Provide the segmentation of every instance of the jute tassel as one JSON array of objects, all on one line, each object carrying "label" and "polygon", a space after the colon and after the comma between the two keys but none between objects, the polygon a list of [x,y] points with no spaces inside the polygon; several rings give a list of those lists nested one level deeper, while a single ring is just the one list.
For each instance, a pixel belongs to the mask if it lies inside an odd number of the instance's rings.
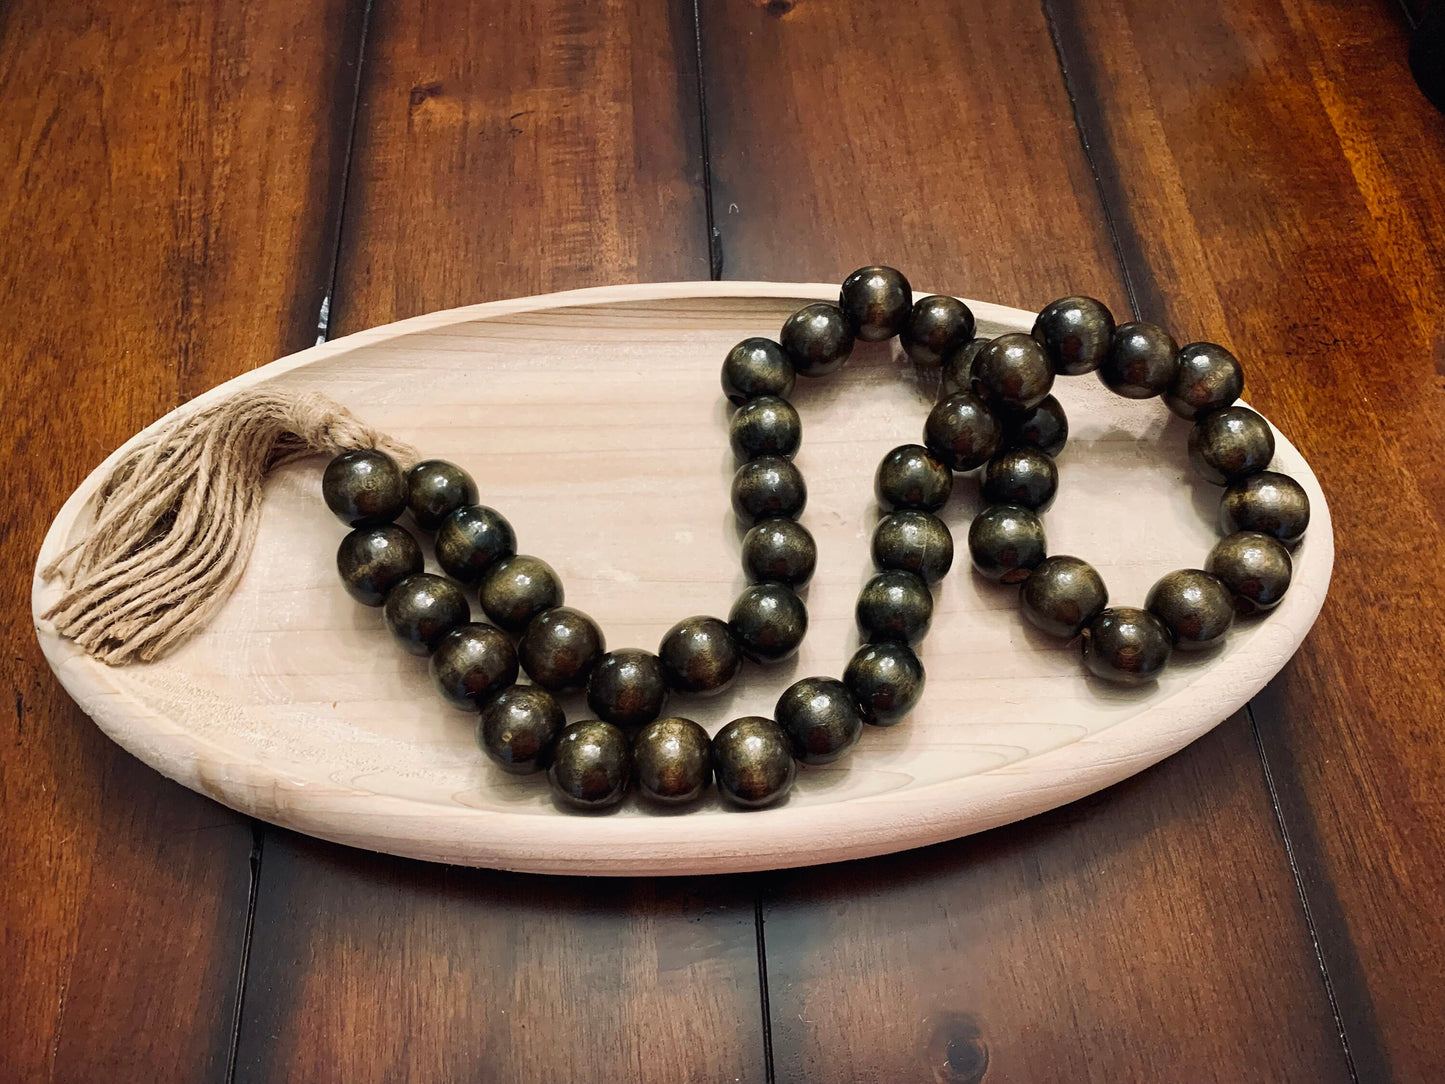
[{"label": "jute tassel", "polygon": [[43,617],[89,654],[110,665],[157,659],[205,625],[239,582],[255,541],[265,474],[277,466],[307,455],[371,448],[384,450],[408,466],[416,460],[415,451],[368,427],[336,403],[318,394],[247,391],[187,414],[157,429],[116,464],[96,495],[94,521],[85,539],[68,549],[41,573],[47,579],[63,576],[67,591]]}]

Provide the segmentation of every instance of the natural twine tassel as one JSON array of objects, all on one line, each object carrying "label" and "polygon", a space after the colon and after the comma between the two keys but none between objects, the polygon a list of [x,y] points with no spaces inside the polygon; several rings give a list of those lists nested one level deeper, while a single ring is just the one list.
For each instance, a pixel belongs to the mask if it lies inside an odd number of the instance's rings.
[{"label": "natural twine tassel", "polygon": [[383,449],[407,466],[417,459],[414,450],[369,428],[335,402],[316,394],[247,391],[177,418],[144,439],[115,466],[95,497],[94,523],[86,537],[41,571],[45,579],[64,576],[68,590],[43,617],[89,654],[111,666],[159,658],[205,625],[239,582],[254,544],[266,472],[305,455],[371,448]]}]

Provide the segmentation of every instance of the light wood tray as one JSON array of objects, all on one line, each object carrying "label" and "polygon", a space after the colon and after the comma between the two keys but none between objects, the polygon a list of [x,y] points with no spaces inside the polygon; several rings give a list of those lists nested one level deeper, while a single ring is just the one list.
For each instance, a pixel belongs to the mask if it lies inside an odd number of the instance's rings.
[{"label": "light wood tray", "polygon": [[[1331,575],[1333,545],[1329,511],[1314,475],[1297,450],[1279,434],[1276,465],[1307,488],[1314,514],[1286,601],[1267,619],[1239,624],[1221,651],[1203,659],[1177,655],[1157,687],[1124,691],[1085,677],[1077,647],[1037,635],[1018,614],[1017,589],[992,586],[970,573],[964,537],[978,505],[976,481],[961,477],[945,515],[958,541],[955,568],[937,588],[934,625],[920,652],[929,677],[921,706],[899,727],[869,730],[843,763],[801,771],[795,793],[777,809],[736,813],[713,796],[686,814],[655,813],[634,797],[610,815],[574,815],[555,808],[542,777],[516,779],[493,768],[474,746],[473,716],[449,708],[431,691],[425,663],[394,647],[376,610],[354,605],[337,581],[333,554],[345,531],[320,500],[321,459],[288,466],[271,478],[256,550],[241,585],[207,630],[160,663],[107,669],[35,621],[43,651],[65,688],[113,739],[167,776],[242,812],[337,842],[438,861],[554,873],[638,874],[720,872],[812,864],[914,848],[1032,815],[1110,785],[1178,750],[1236,710],[1288,661],[1317,616]],[[655,647],[673,622],[699,612],[724,616],[744,582],[728,489],[733,470],[717,373],[727,348],[749,334],[772,336],[801,301],[835,297],[837,287],[815,284],[707,282],[612,287],[486,304],[414,318],[321,345],[253,371],[183,406],[182,412],[253,384],[326,392],[375,426],[474,473],[483,497],[514,523],[520,547],[557,568],[569,602],[596,617],[611,647]],[[674,699],[668,712],[694,717],[711,731],[740,714],[770,714],[780,691],[799,676],[838,675],[857,644],[852,614],[858,588],[869,575],[875,464],[891,446],[919,441],[935,385],[892,345],[860,346],[834,376],[797,382],[810,501],[802,518],[819,542],[819,570],[806,595],[812,625],[798,658],[769,669],[751,667],[717,699]],[[1051,552],[1080,555],[1102,571],[1115,603],[1140,605],[1149,586],[1169,569],[1200,566],[1213,542],[1220,489],[1195,481],[1184,456],[1187,427],[1156,401],[1126,402],[1090,376],[1057,381],[1073,434],[1060,459],[1061,495],[1044,519]],[[43,566],[88,523],[88,506],[106,462],[64,504],[36,562]],[[971,301],[983,335],[1031,328],[1032,313]],[[41,614],[58,589],[35,579],[32,608]],[[571,720],[587,714],[581,696],[566,701]]]}]

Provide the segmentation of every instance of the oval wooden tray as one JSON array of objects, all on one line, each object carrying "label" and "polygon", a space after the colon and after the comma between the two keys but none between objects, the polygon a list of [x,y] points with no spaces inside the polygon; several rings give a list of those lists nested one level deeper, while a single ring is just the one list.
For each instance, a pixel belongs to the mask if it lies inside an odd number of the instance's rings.
[{"label": "oval wooden tray", "polygon": [[[1280,436],[1276,464],[1307,487],[1314,515],[1286,602],[1265,620],[1240,624],[1215,656],[1177,659],[1156,687],[1124,691],[1086,677],[1075,644],[1061,645],[1033,632],[1019,616],[1015,588],[997,588],[971,574],[963,539],[978,504],[976,482],[961,477],[946,513],[960,556],[937,592],[934,626],[921,651],[929,679],[922,704],[900,727],[869,730],[851,757],[828,768],[804,769],[788,801],[761,813],[732,812],[714,796],[684,816],[653,812],[634,798],[607,816],[568,815],[554,807],[543,779],[509,777],[491,767],[473,745],[473,717],[445,706],[430,689],[425,663],[394,648],[376,610],[354,605],[335,579],[334,551],[344,531],[320,501],[320,459],[288,466],[270,479],[259,539],[244,581],[207,630],[160,663],[112,669],[87,658],[36,619],[42,649],[65,688],[113,739],[170,778],[258,818],[346,844],[438,861],[554,873],[641,874],[735,871],[821,863],[926,845],[1034,814],[1108,786],[1178,750],[1236,710],[1283,666],[1318,616],[1334,559],[1329,512],[1315,477],[1296,449]],[[802,300],[836,297],[836,286],[706,281],[613,287],[486,304],[419,317],[333,341],[250,372],[183,406],[183,411],[254,384],[326,392],[375,426],[472,471],[487,502],[511,518],[523,549],[554,564],[571,603],[598,618],[612,647],[654,647],[672,622],[698,612],[724,615],[743,582],[727,488],[733,470],[717,373],[725,350],[747,334],[773,335]],[[812,627],[798,658],[771,669],[749,667],[733,689],[714,699],[674,700],[670,710],[715,728],[739,714],[768,714],[785,685],[807,674],[838,675],[857,642],[851,613],[858,588],[868,576],[874,466],[889,447],[919,439],[935,385],[892,345],[860,346],[843,371],[798,385],[810,503],[802,519],[819,541],[819,569],[807,595]],[[1086,376],[1056,383],[1074,432],[1060,460],[1061,496],[1045,517],[1051,552],[1080,554],[1101,569],[1116,603],[1138,604],[1159,574],[1201,564],[1214,540],[1219,489],[1195,481],[1184,456],[1187,427],[1156,402],[1125,402]],[[106,461],[63,505],[38,556],[42,566],[88,522],[88,505]],[[1030,329],[1032,313],[972,301],[983,335]],[[36,578],[32,603],[38,616],[57,590]],[[586,715],[578,696],[567,701],[569,719]]]}]

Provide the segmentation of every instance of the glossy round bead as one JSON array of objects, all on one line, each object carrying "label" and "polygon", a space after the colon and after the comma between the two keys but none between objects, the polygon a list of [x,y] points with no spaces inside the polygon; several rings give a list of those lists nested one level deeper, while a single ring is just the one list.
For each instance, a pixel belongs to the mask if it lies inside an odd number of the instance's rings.
[{"label": "glossy round bead", "polygon": [[491,698],[515,683],[518,675],[518,656],[510,640],[500,629],[484,624],[468,623],[454,628],[441,638],[431,656],[429,668],[434,687],[449,703],[465,710],[477,710]]},{"label": "glossy round bead", "polygon": [[882,642],[861,646],[844,669],[843,682],[861,711],[866,722],[881,726],[893,726],[915,707],[921,697],[925,682],[924,668],[910,647],[897,642]]},{"label": "glossy round bead", "polygon": [[980,491],[985,501],[995,504],[1015,504],[1037,512],[1045,511],[1054,501],[1058,486],[1058,472],[1052,457],[1034,448],[1019,448],[999,452],[985,465],[980,484]]},{"label": "glossy round bead", "polygon": [[592,669],[587,682],[587,702],[591,711],[603,720],[625,728],[635,728],[652,721],[660,715],[668,696],[668,688],[661,660],[650,652],[638,649],[620,649],[603,654]]},{"label": "glossy round bead", "polygon": [[1004,446],[1013,448],[1032,447],[1052,457],[1058,456],[1065,446],[1069,431],[1068,421],[1061,404],[1050,394],[1036,408],[1019,418],[1008,420],[1005,431]]},{"label": "glossy round bead", "polygon": [[565,804],[582,810],[598,810],[617,805],[625,795],[631,776],[631,760],[628,740],[620,729],[604,721],[588,720],[576,722],[565,727],[557,739],[548,773],[551,790]]},{"label": "glossy round bead", "polygon": [[547,691],[533,685],[514,685],[496,695],[483,706],[478,723],[477,740],[482,751],[503,769],[514,774],[526,774],[544,770],[548,765],[555,742],[565,725],[564,711]]},{"label": "glossy round bead", "polygon": [[769,454],[791,459],[800,446],[802,435],[801,420],[796,410],[786,400],[773,396],[760,396],[749,401],[734,411],[729,426],[730,443],[737,459],[745,461]]},{"label": "glossy round bead", "polygon": [[826,375],[838,369],[846,360],[852,349],[853,335],[840,309],[834,305],[820,302],[805,306],[790,316],[784,324],[780,336],[780,344],[798,375],[813,377]]},{"label": "glossy round bead", "polygon": [[1178,369],[1178,345],[1165,330],[1152,324],[1140,321],[1122,324],[1116,330],[1109,353],[1097,371],[1102,382],[1117,394],[1129,399],[1144,399],[1159,395],[1170,387]]},{"label": "glossy round bead", "polygon": [[712,760],[720,793],[733,804],[750,809],[771,805],[787,795],[795,780],[796,766],[787,735],[775,720],[759,716],[746,716],[730,721],[712,738]]},{"label": "glossy round bead", "polygon": [[928,583],[938,582],[951,568],[954,556],[954,541],[945,522],[930,513],[914,510],[905,510],[891,514],[879,520],[872,537],[871,550],[875,566],[881,570],[901,570],[915,574]]},{"label": "glossy round bead", "polygon": [[1095,299],[1083,296],[1072,296],[1053,301],[1039,312],[1031,333],[1043,346],[1056,373],[1063,375],[1079,375],[1099,369],[1108,353],[1115,330],[1115,321],[1108,308]]},{"label": "glossy round bead", "polygon": [[1175,646],[1187,650],[1207,649],[1221,644],[1234,619],[1234,602],[1230,590],[1215,575],[1196,569],[1185,569],[1168,573],[1153,585],[1146,597],[1145,608],[1161,620],[1168,628]]},{"label": "glossy round bead", "polygon": [[633,773],[639,792],[648,799],[669,806],[686,804],[699,799],[712,780],[711,743],[706,730],[692,720],[676,717],[659,719],[644,726],[632,740]]},{"label": "glossy round bead", "polygon": [[888,452],[881,461],[875,475],[875,493],[878,505],[886,511],[913,509],[931,512],[940,509],[948,500],[953,488],[953,472],[924,446],[907,443]]},{"label": "glossy round bead", "polygon": [[974,518],[969,530],[968,543],[974,569],[989,580],[1005,583],[1022,583],[1046,557],[1046,541],[1042,524],[1032,511],[1017,505],[1001,504],[990,506]]},{"label": "glossy round bead", "polygon": [[817,556],[816,543],[808,530],[792,519],[773,518],[760,521],[748,531],[742,542],[742,565],[750,583],[773,582],[796,588],[808,583],[815,571]]},{"label": "glossy round bead", "polygon": [[1026,619],[1044,633],[1070,640],[1104,610],[1108,602],[1108,592],[1100,575],[1091,565],[1075,557],[1060,555],[1046,558],[1034,568],[1020,588],[1021,609]]},{"label": "glossy round bead", "polygon": [[1082,649],[1085,665],[1095,676],[1111,682],[1127,685],[1141,685],[1156,679],[1171,657],[1172,645],[1169,630],[1160,619],[1148,611],[1131,607],[1105,609],[1083,631]]},{"label": "glossy round bead", "polygon": [[1223,347],[1207,342],[1196,342],[1185,345],[1179,352],[1177,373],[1162,396],[1169,411],[1187,420],[1196,420],[1206,414],[1232,405],[1242,393],[1244,384],[1243,370],[1238,360]]},{"label": "glossy round bead", "polygon": [[982,465],[996,452],[1002,440],[1003,430],[997,417],[984,401],[971,394],[961,393],[938,402],[931,410],[925,424],[925,443],[929,451],[952,470],[967,471]]},{"label": "glossy round bead", "polygon": [[917,364],[924,366],[939,366],[945,354],[954,347],[967,342],[974,335],[975,319],[970,307],[958,299],[941,295],[929,295],[914,303],[900,334],[902,346],[909,357]]},{"label": "glossy round bead", "polygon": [[974,391],[997,409],[1013,412],[1023,412],[1033,409],[1048,395],[1053,385],[1055,376],[1051,362],[1040,343],[1029,334],[1011,333],[995,338],[980,350],[974,360],[972,374]]},{"label": "glossy round bead", "polygon": [[806,506],[807,488],[801,472],[790,460],[774,456],[765,456],[744,463],[735,474],[731,490],[732,507],[739,519],[746,523],[777,517],[796,519]]},{"label": "glossy round bead", "polygon": [[931,622],[933,603],[931,592],[922,578],[914,573],[898,570],[885,570],[872,576],[861,590],[855,608],[856,623],[865,642],[895,641],[911,644],[917,643],[927,632]]},{"label": "glossy round bead", "polygon": [[446,578],[422,572],[407,577],[394,586],[388,594],[384,606],[384,616],[391,633],[400,645],[411,654],[424,657],[429,654],[447,633],[470,620],[470,607],[460,587]]},{"label": "glossy round bead", "polygon": [[581,688],[586,684],[591,671],[605,650],[605,638],[600,628],[589,616],[571,607],[559,606],[541,612],[529,622],[518,644],[518,655],[522,666],[535,683],[551,691]]},{"label": "glossy round bead", "polygon": [[1194,424],[1188,436],[1188,455],[1197,473],[1207,481],[1217,485],[1226,485],[1266,468],[1272,459],[1275,449],[1275,439],[1269,425],[1259,414],[1245,407],[1233,406],[1208,414]]},{"label": "glossy round bead", "polygon": [[791,589],[779,584],[768,583],[749,586],[743,590],[730,611],[728,625],[744,655],[755,662],[772,663],[783,660],[796,652],[806,634],[808,619],[806,607]]},{"label": "glossy round bead", "polygon": [[861,738],[864,722],[860,709],[848,689],[840,680],[818,677],[809,677],[796,682],[783,693],[776,705],[775,717],[789,739],[794,759],[808,765],[819,765],[832,762],[844,755]]},{"label": "glossy round bead", "polygon": [[363,605],[376,607],[383,604],[389,590],[407,576],[423,570],[424,561],[421,549],[411,534],[401,527],[389,524],[384,526],[354,529],[342,540],[337,552],[337,570],[348,594]]},{"label": "glossy round bead", "polygon": [[839,306],[855,338],[870,342],[883,341],[901,333],[906,327],[913,304],[911,287],[907,279],[898,271],[890,267],[870,266],[853,271],[844,281],[841,288]]},{"label": "glossy round bead", "polygon": [[1310,519],[1310,505],[1308,496],[1301,485],[1289,476],[1271,471],[1260,471],[1239,480],[1227,487],[1221,502],[1220,521],[1223,532],[1253,531],[1269,535],[1291,547],[1303,537]]},{"label": "glossy round bead", "polygon": [[407,504],[417,525],[427,531],[436,531],[448,516],[460,508],[475,504],[478,495],[475,482],[467,472],[455,464],[441,460],[426,460],[415,465],[407,474]]},{"label": "glossy round bead", "polygon": [[521,634],[535,616],[563,604],[565,594],[561,583],[553,569],[541,559],[528,555],[514,555],[501,559],[490,566],[482,578],[479,588],[479,599],[483,610],[492,623],[515,635]]},{"label": "glossy round bead", "polygon": [[743,657],[740,647],[727,624],[715,617],[695,616],[680,621],[667,632],[661,642],[658,653],[669,687],[681,693],[708,695],[720,692],[732,682],[741,668]]},{"label": "glossy round bead", "polygon": [[1292,563],[1288,549],[1275,538],[1256,532],[1241,531],[1227,536],[1219,541],[1211,551],[1204,568],[1220,579],[1235,597],[1236,613],[1247,615],[1274,609],[1284,597],[1292,578]]},{"label": "glossy round bead", "polygon": [[459,508],[442,521],[433,544],[437,557],[437,562],[448,575],[465,583],[476,583],[494,563],[517,552],[517,537],[512,531],[512,526],[494,509],[474,504]]},{"label": "glossy round bead", "polygon": [[778,342],[761,337],[751,337],[740,342],[731,349],[724,360],[722,368],[722,388],[727,398],[739,406],[758,396],[775,396],[785,398],[794,390],[796,372]]},{"label": "glossy round bead", "polygon": [[398,464],[387,454],[378,450],[368,449],[341,453],[331,460],[323,473],[322,490],[325,503],[340,520],[351,527],[379,526],[394,521],[406,507],[406,478]]}]

